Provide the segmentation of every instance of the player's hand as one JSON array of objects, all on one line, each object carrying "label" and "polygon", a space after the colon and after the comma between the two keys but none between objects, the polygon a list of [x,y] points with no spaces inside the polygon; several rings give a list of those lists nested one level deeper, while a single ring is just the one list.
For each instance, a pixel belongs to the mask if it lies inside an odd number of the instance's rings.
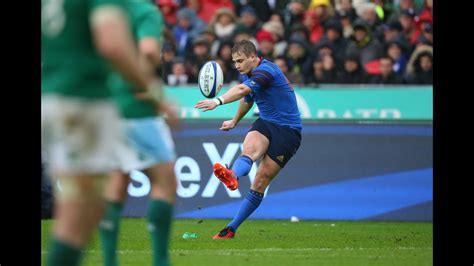
[{"label": "player's hand", "polygon": [[162,113],[167,123],[173,131],[174,130],[178,130],[180,125],[180,121],[178,113],[178,106],[168,101],[162,101],[158,107],[159,108],[159,112]]},{"label": "player's hand", "polygon": [[220,130],[226,131],[230,131],[228,130],[235,128],[236,124],[234,120],[228,120],[223,122],[221,127]]},{"label": "player's hand", "polygon": [[202,101],[198,101],[196,105],[193,107],[199,109],[203,109],[204,112],[207,111],[215,109],[217,107],[217,103],[213,100],[200,100]]},{"label": "player's hand", "polygon": [[135,93],[135,97],[138,99],[146,101],[154,102],[158,103],[162,101],[164,97],[163,86],[162,81],[157,78],[153,78],[149,83],[146,89]]}]

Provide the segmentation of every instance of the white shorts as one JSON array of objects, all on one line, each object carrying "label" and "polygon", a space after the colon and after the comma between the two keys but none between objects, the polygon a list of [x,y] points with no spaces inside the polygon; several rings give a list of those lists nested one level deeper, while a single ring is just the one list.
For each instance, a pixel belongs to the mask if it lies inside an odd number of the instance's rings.
[{"label": "white shorts", "polygon": [[158,163],[164,163],[174,161],[176,158],[175,148],[170,129],[162,117],[148,117],[150,118],[128,119],[122,120],[124,133],[128,141],[134,149],[134,152],[130,153],[130,151],[126,149],[121,149],[118,151],[121,163],[121,169],[126,172],[129,172],[133,170],[142,170]]},{"label": "white shorts", "polygon": [[98,174],[105,173],[119,168],[119,161],[116,155],[116,147],[126,147],[126,141],[121,130],[120,118],[114,102],[107,100],[93,100],[55,95],[43,95],[42,100],[42,116],[41,120],[42,138],[42,148],[50,167],[51,174]]}]

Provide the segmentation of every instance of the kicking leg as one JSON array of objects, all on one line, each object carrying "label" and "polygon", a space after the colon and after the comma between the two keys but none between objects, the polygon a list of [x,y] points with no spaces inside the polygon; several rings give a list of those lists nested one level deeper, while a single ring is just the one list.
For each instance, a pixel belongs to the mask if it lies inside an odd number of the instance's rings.
[{"label": "kicking leg", "polygon": [[228,169],[218,163],[215,164],[213,168],[214,173],[229,189],[234,190],[238,188],[238,182],[237,180],[241,177],[246,175],[250,172],[253,162],[260,158],[264,155],[267,150],[269,143],[268,138],[259,132],[255,130],[249,132],[246,136],[243,145],[243,152],[237,159],[234,163],[231,170]]},{"label": "kicking leg", "polygon": [[262,161],[257,171],[256,176],[246,197],[242,203],[240,208],[237,214],[231,222],[220,232],[213,237],[215,239],[228,238],[232,238],[238,228],[259,206],[263,198],[264,192],[270,183],[280,170],[280,166],[272,160],[269,156],[265,156]]}]

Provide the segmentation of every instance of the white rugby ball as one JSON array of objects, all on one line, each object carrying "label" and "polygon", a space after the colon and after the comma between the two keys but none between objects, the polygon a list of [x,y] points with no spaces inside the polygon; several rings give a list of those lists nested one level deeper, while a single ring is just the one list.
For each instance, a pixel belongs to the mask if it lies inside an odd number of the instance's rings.
[{"label": "white rugby ball", "polygon": [[223,81],[224,79],[222,69],[216,61],[207,61],[199,71],[198,82],[199,88],[202,94],[207,98],[214,98],[220,91],[223,85]]}]

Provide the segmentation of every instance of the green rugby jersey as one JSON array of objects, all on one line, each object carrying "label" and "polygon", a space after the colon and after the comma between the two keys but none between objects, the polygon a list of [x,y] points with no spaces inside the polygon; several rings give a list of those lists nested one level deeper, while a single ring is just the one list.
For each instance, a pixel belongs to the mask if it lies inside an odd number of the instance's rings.
[{"label": "green rugby jersey", "polygon": [[110,66],[98,53],[93,43],[90,21],[91,14],[96,8],[108,6],[122,9],[126,16],[125,4],[124,0],[42,0],[41,21],[42,32],[41,37],[42,81],[42,94],[57,94],[85,98],[99,99],[111,97],[110,90],[107,85],[107,78],[111,70]]},{"label": "green rugby jersey", "polygon": [[[161,32],[164,25],[163,19],[161,14],[157,7],[148,1],[142,0],[126,0],[127,7],[131,21],[133,35],[137,42],[144,38],[153,38],[160,42],[161,38]],[[133,89],[133,85],[126,81],[119,75],[116,73],[112,73],[109,80],[113,95],[118,105],[121,115],[125,118],[138,118],[156,116],[156,108],[154,104],[150,102],[136,99],[132,93]]]}]

